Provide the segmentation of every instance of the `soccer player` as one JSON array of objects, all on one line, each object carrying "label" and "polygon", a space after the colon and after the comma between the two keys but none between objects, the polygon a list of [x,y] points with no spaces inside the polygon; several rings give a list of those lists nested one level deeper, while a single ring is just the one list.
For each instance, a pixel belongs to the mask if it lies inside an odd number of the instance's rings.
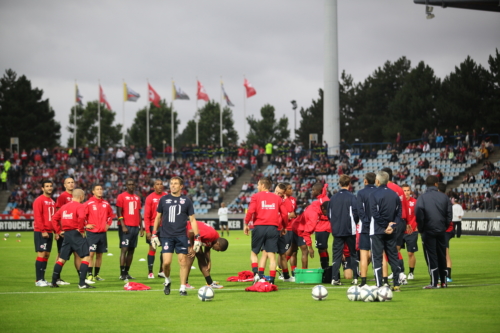
[{"label": "soccer player", "polygon": [[[103,186],[100,184],[93,184],[92,191],[93,196],[84,204],[85,210],[85,216],[87,227],[86,235],[89,246],[90,258],[87,272],[89,281],[104,281],[99,275],[102,262],[102,257],[103,253],[107,252],[107,232],[112,222],[113,211],[109,202],[103,199]],[[94,275],[91,273],[94,267]],[[94,262],[94,257],[96,258]]]},{"label": "soccer player", "polygon": [[224,228],[227,232],[228,237],[229,236],[228,221],[228,209],[223,201],[221,204],[221,206],[218,211],[219,220],[219,224],[221,229],[221,233],[223,237],[224,235]]},{"label": "soccer player", "polygon": [[[331,233],[331,225],[326,213],[322,211],[322,214],[318,214],[318,219],[314,227],[315,235],[315,246],[318,250],[318,255],[319,253],[321,268],[326,269],[329,265],[328,242],[329,237]],[[312,187],[311,193],[313,198],[316,198],[321,206],[324,202],[329,202],[329,199],[327,195],[327,189],[328,185],[326,182],[322,187],[321,183],[315,183]],[[317,212],[321,212],[321,210],[317,210]]]},{"label": "soccer player", "polygon": [[[164,190],[163,180],[157,178],[154,182],[154,192],[147,196],[145,203],[144,212],[144,221],[146,233],[146,243],[149,244],[149,250],[147,259],[148,265],[148,278],[153,280],[154,276],[153,269],[155,258],[156,253],[156,249],[152,246],[151,241],[152,232],[154,227],[154,223],[157,213],[157,208],[160,200],[163,196],[168,194]],[[165,277],[162,270],[162,257],[160,254],[160,267],[158,277]]]},{"label": "soccer player", "polygon": [[427,260],[431,282],[429,285],[424,287],[424,289],[438,289],[438,278],[441,278],[441,288],[447,288],[446,277],[446,242],[445,233],[448,228],[453,217],[451,204],[447,196],[437,191],[438,179],[436,176],[427,176],[426,183],[427,188],[426,192],[419,196],[415,211],[418,227],[422,239],[424,254]]},{"label": "soccer player", "polygon": [[[449,244],[451,239],[455,237],[455,235],[454,222],[451,222],[449,227],[448,228],[445,233],[446,243],[446,267],[447,273],[446,282],[452,282],[451,274],[452,266],[452,262],[449,251]],[[439,182],[438,185],[438,191],[442,193],[446,193],[446,184]],[[452,210],[453,210],[453,204],[458,201],[453,197],[451,200]],[[459,209],[462,209],[461,205]],[[454,216],[455,212],[453,211]]]},{"label": "soccer player", "polygon": [[370,258],[370,251],[371,247],[370,240],[370,234],[371,212],[369,204],[369,197],[377,188],[375,184],[376,177],[375,173],[370,172],[365,174],[364,180],[363,180],[365,187],[357,193],[357,206],[359,218],[360,231],[359,234],[360,264],[361,287],[366,285],[368,266]]},{"label": "soccer player", "polygon": [[[386,172],[389,176],[389,182],[387,183],[387,187],[395,192],[399,196],[401,203],[401,209],[402,211],[401,216],[392,227],[394,231],[396,237],[396,241],[398,252],[399,267],[401,268],[401,273],[402,273],[399,277],[401,284],[407,284],[406,277],[404,274],[404,261],[402,256],[400,250],[403,244],[404,233],[405,233],[407,224],[406,219],[407,219],[408,203],[404,192],[401,187],[396,184],[392,182],[393,177],[393,173],[391,168],[386,167],[380,170]],[[394,276],[392,273],[389,277]],[[388,268],[384,265],[386,270]]]},{"label": "soccer player", "polygon": [[[188,274],[191,266],[189,265],[188,250],[190,246],[187,234],[187,224],[189,219],[195,236],[194,239],[193,251],[197,253],[201,246],[201,242],[197,222],[195,218],[193,203],[187,196],[182,195],[183,179],[179,177],[172,177],[170,180],[170,194],[163,196],[158,205],[151,241],[154,247],[161,246],[163,259],[163,271],[165,275],[164,294],[169,296],[171,289],[171,284],[170,275],[172,259],[174,250],[177,254],[180,270],[180,296],[187,296],[186,286]],[[157,237],[158,229],[161,239]]]},{"label": "soccer player", "polygon": [[69,258],[72,251],[78,254],[82,259],[80,267],[80,274],[79,289],[90,289],[95,287],[91,286],[85,282],[86,278],[87,269],[89,265],[89,246],[87,240],[84,235],[84,228],[92,229],[96,226],[89,224],[85,225],[85,206],[81,204],[84,200],[85,195],[82,189],[73,189],[73,200],[69,203],[65,204],[61,208],[53,217],[53,225],[55,232],[64,237],[61,253],[60,257],[54,266],[54,270],[50,287],[55,288],[59,287],[57,280],[60,276],[63,266]]},{"label": "soccer player", "polygon": [[456,233],[456,237],[459,238],[461,237],[462,229],[462,218],[464,214],[463,208],[462,207],[456,199],[454,197],[452,206],[453,214],[453,219],[454,229]]},{"label": "soccer player", "polygon": [[406,230],[404,236],[402,248],[406,248],[408,255],[409,272],[408,276],[408,280],[414,280],[414,271],[416,263],[416,257],[414,253],[418,251],[418,229],[415,214],[415,208],[417,200],[411,196],[412,193],[410,185],[406,184],[402,184],[402,188],[405,194],[408,203],[407,220],[406,218],[407,223]]},{"label": "soccer player", "polygon": [[328,215],[331,225],[332,235],[334,236],[333,247],[332,281],[331,282],[332,285],[343,285],[338,278],[342,259],[344,244],[347,244],[350,253],[351,267],[354,270],[356,266],[354,262],[356,257],[355,242],[356,226],[358,219],[356,197],[348,190],[352,179],[347,175],[341,175],[339,179],[339,185],[341,190],[330,198],[330,202],[328,210]]},{"label": "soccer player", "polygon": [[[377,173],[375,183],[378,188],[372,192],[369,198],[370,214],[372,217],[370,224],[370,234],[371,246],[372,264],[377,285],[379,287],[388,283],[388,277],[382,278],[382,267],[383,253],[385,252],[395,276],[399,276],[401,269],[399,265],[398,254],[396,243],[396,238],[393,227],[401,217],[401,202],[399,196],[393,191],[388,188],[389,176],[386,172],[382,171]],[[394,279],[393,291],[400,292],[400,283],[399,279]]]},{"label": "soccer player", "polygon": [[[55,207],[57,212],[63,205],[72,201],[72,193],[75,186],[74,179],[69,177],[64,180],[64,185],[65,191],[61,193],[57,199]],[[55,237],[57,244],[58,254],[56,260],[58,260],[63,241],[63,237],[59,237],[56,233]],[[79,271],[80,267],[81,259],[77,254],[74,254],[74,266],[79,276]],[[60,285],[64,285],[71,284],[61,279],[56,282]]]},{"label": "soccer player", "polygon": [[[210,226],[202,222],[198,221],[197,222],[200,238],[203,248],[197,252],[191,251],[188,255],[189,258],[188,267],[191,267],[195,257],[197,260],[199,268],[205,278],[207,285],[215,289],[221,289],[224,287],[213,280],[210,274],[211,270],[212,264],[210,253],[211,249],[223,252],[227,250],[228,246],[228,241],[225,239],[220,237],[218,232]],[[189,222],[188,224],[188,233],[190,244],[194,244],[195,234]],[[190,269],[187,275],[189,276]],[[189,288],[194,290],[194,287]]]},{"label": "soccer player", "polygon": [[297,218],[295,211],[297,207],[297,203],[295,198],[293,196],[293,189],[291,184],[287,183],[283,183],[285,190],[283,196],[283,204],[288,214],[288,222],[285,227],[286,233],[282,235],[281,234],[278,240],[278,244],[279,264],[283,274],[283,278],[285,282],[294,282],[295,278],[290,275],[288,268],[288,262],[286,254],[291,245],[293,236],[292,225],[293,219]]},{"label": "soccer player", "polygon": [[258,254],[262,247],[266,252],[265,256],[269,259],[270,279],[270,283],[274,283],[276,272],[276,257],[275,255],[278,250],[278,241],[280,234],[285,234],[285,228],[288,221],[288,213],[285,207],[282,203],[283,200],[276,194],[269,192],[272,183],[270,179],[266,177],[262,177],[257,184],[258,193],[252,195],[251,201],[244,221],[244,233],[249,236],[249,228],[248,223],[253,219],[254,228],[252,232],[252,248],[251,257],[252,271],[255,275],[254,281],[261,278],[258,273]]},{"label": "soccer player", "polygon": [[37,256],[35,264],[36,274],[36,279],[35,286],[40,287],[45,287],[49,285],[45,278],[45,272],[52,247],[53,237],[53,232],[52,217],[55,212],[55,202],[51,197],[53,190],[53,183],[49,180],[43,180],[41,184],[42,194],[33,202],[34,222],[34,236],[35,252],[37,252]]},{"label": "soccer player", "polygon": [[137,247],[138,237],[139,233],[142,238],[144,233],[140,212],[141,208],[141,202],[139,197],[134,194],[135,188],[135,181],[130,179],[126,183],[126,191],[119,195],[116,202],[118,219],[118,227],[120,242],[121,253],[120,258],[120,269],[121,271],[120,280],[124,280],[135,279],[129,275],[129,270],[132,262],[135,249]]}]

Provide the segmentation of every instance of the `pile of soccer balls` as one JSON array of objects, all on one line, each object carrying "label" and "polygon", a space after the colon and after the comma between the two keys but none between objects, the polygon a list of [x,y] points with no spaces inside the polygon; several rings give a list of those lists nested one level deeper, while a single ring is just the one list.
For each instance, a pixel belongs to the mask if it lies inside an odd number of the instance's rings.
[{"label": "pile of soccer balls", "polygon": [[354,286],[350,287],[347,291],[347,298],[351,301],[358,301],[371,302],[378,301],[383,302],[392,300],[393,296],[393,293],[390,287],[385,286],[379,287],[366,285],[362,287]]}]

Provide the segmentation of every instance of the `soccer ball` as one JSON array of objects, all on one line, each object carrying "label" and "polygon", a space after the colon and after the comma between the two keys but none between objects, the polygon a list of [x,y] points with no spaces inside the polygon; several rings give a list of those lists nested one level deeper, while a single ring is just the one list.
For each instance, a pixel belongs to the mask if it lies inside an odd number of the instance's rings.
[{"label": "soccer ball", "polygon": [[18,232],[16,235],[17,238],[20,238],[21,236],[20,232],[19,234]]},{"label": "soccer ball", "polygon": [[375,301],[376,297],[372,288],[370,287],[366,288],[361,288],[360,295],[360,300],[364,301],[365,302],[371,302]]},{"label": "soccer ball", "polygon": [[378,289],[378,293],[377,297],[380,302],[383,302],[392,300],[393,296],[393,292],[392,291],[389,287],[385,286],[383,286]]},{"label": "soccer ball", "polygon": [[315,300],[321,301],[327,298],[328,296],[328,290],[322,285],[317,285],[313,287],[312,292],[312,298]]},{"label": "soccer ball", "polygon": [[361,300],[360,296],[361,288],[357,286],[351,286],[347,291],[347,298],[351,301],[357,301]]},{"label": "soccer ball", "polygon": [[372,286],[368,287],[372,290],[374,297],[374,301],[378,301],[378,289],[380,289],[376,286]]},{"label": "soccer ball", "polygon": [[202,301],[204,302],[208,301],[212,301],[214,297],[214,292],[212,288],[208,286],[204,286],[198,289],[198,298]]},{"label": "soccer ball", "polygon": [[10,234],[9,236],[9,233],[5,233],[4,236],[5,238],[9,238]]}]

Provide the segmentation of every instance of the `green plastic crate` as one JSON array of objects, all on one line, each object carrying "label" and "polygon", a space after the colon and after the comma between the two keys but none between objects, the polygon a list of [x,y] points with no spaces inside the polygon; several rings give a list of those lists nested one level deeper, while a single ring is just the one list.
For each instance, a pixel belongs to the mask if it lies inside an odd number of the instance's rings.
[{"label": "green plastic crate", "polygon": [[295,269],[295,282],[298,283],[312,283],[310,284],[317,283],[321,283],[324,270],[322,269]]}]

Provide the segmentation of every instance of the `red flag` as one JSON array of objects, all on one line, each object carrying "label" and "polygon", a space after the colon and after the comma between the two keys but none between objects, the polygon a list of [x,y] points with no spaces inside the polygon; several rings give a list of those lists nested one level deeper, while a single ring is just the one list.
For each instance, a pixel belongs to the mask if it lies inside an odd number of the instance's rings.
[{"label": "red flag", "polygon": [[160,95],[153,89],[149,83],[148,82],[149,100],[149,101],[153,103],[155,106],[159,108],[160,106]]},{"label": "red flag", "polygon": [[197,82],[197,99],[200,100],[204,100],[207,102],[209,101],[209,97],[203,85],[198,81]]},{"label": "red flag", "polygon": [[105,104],[108,109],[111,110],[113,110],[112,109],[106,98],[106,97],[101,86],[99,85],[99,102]]},{"label": "red flag", "polygon": [[248,98],[256,94],[256,91],[246,78],[244,80],[244,85],[246,89],[247,97]]}]

